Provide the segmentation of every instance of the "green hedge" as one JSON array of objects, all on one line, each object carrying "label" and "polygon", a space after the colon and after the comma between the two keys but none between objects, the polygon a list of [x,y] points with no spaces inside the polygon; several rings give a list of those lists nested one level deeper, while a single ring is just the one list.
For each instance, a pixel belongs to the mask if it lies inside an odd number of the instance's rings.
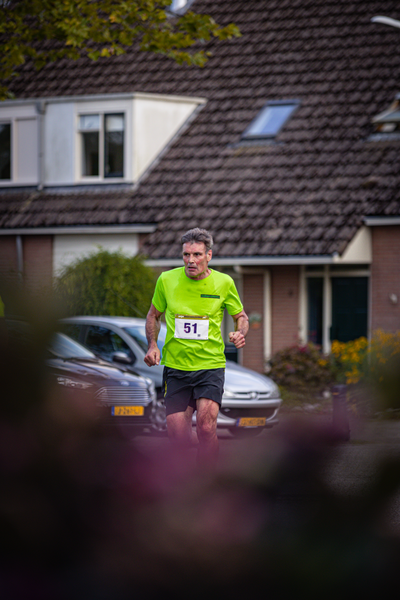
[{"label": "green hedge", "polygon": [[56,293],[61,302],[64,312],[68,315],[109,315],[145,317],[150,306],[156,278],[154,271],[146,266],[141,256],[127,257],[121,252],[111,252],[101,249],[100,250],[67,266],[55,281]]}]

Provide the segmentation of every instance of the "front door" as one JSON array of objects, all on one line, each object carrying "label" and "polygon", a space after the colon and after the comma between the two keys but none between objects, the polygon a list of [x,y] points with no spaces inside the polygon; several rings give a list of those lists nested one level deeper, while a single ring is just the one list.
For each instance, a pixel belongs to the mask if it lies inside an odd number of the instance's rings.
[{"label": "front door", "polygon": [[368,277],[332,277],[332,316],[331,339],[345,342],[353,340],[363,336],[367,337],[368,327]]}]

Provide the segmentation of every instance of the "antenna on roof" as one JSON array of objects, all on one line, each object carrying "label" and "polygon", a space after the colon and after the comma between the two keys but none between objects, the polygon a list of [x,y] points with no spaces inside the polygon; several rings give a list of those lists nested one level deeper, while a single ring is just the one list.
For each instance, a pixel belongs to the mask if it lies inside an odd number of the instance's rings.
[{"label": "antenna on roof", "polygon": [[395,27],[400,28],[400,21],[389,17],[383,16],[375,16],[371,18],[371,22],[375,23],[379,23],[389,25]]}]

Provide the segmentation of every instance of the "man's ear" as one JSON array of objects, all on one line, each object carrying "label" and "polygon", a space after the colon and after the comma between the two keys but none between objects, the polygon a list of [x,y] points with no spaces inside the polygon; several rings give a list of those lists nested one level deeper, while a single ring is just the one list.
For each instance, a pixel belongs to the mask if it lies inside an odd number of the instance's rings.
[{"label": "man's ear", "polygon": [[208,261],[210,261],[212,257],[212,249],[209,249],[207,253],[207,257]]}]

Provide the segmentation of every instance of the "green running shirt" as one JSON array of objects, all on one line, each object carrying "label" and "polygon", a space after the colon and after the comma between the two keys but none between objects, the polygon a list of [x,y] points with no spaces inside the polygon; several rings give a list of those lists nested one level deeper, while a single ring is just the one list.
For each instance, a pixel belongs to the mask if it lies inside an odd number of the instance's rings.
[{"label": "green running shirt", "polygon": [[221,324],[225,308],[231,316],[241,312],[243,308],[233,279],[228,275],[212,270],[209,276],[201,280],[194,280],[186,276],[184,266],[161,273],[157,281],[152,303],[159,312],[165,312],[167,331],[166,340],[163,348],[161,364],[173,368],[186,371],[195,371],[204,369],[225,368],[224,344],[221,333]]}]

